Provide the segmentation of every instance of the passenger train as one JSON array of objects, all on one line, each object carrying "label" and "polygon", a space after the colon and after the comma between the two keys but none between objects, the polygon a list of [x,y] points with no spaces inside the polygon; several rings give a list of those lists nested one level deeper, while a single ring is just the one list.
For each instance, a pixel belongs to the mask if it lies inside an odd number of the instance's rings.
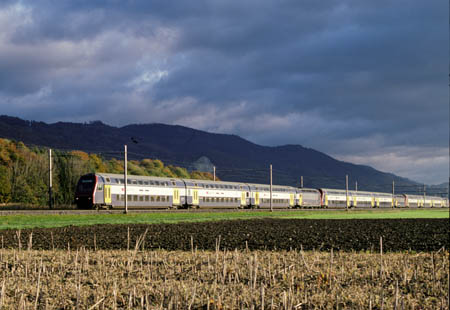
[{"label": "passenger train", "polygon": [[[265,184],[258,184],[204,180],[182,179],[176,178],[128,175],[127,180],[127,207],[132,208],[260,208],[270,208],[270,186]],[[359,208],[363,207],[382,208],[433,207],[449,207],[448,199],[440,197],[401,194],[393,195],[389,193],[358,191],[349,191],[333,189],[318,189],[273,185],[272,190],[272,207],[277,209],[315,207],[324,208]],[[124,208],[124,176],[119,174],[93,173],[81,177],[76,187],[75,202],[78,208],[104,208],[109,209]]]}]

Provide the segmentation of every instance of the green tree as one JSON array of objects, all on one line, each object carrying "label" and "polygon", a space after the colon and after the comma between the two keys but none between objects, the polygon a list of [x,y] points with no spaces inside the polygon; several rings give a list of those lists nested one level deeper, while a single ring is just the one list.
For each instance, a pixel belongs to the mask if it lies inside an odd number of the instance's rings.
[{"label": "green tree", "polygon": [[9,173],[10,173],[8,168],[4,166],[0,166],[0,203],[6,203],[10,202],[11,198],[11,189],[10,178]]}]

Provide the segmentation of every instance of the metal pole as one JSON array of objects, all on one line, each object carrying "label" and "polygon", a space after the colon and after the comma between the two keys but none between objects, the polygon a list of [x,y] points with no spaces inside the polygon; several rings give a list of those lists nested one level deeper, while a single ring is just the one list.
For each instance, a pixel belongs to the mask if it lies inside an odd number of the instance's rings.
[{"label": "metal pole", "polygon": [[395,182],[393,179],[392,184],[392,207],[395,207],[395,203],[394,199],[395,193]]},{"label": "metal pole", "polygon": [[124,205],[125,209],[124,213],[127,214],[128,212],[128,208],[127,189],[127,145],[124,145]]},{"label": "metal pole", "polygon": [[270,211],[273,212],[272,199],[272,164],[270,164]]},{"label": "metal pole", "polygon": [[303,176],[301,176],[301,178],[300,187],[303,188]]},{"label": "metal pole", "polygon": [[346,209],[348,212],[348,201],[349,203],[348,196],[348,175],[346,175]]},{"label": "metal pole", "polygon": [[216,168],[217,167],[213,166],[213,171],[214,181],[216,181]]},{"label": "metal pole", "polygon": [[423,203],[423,207],[425,207],[426,192],[426,186],[424,183],[423,188],[423,196],[424,200]]},{"label": "metal pole", "polygon": [[358,183],[359,182],[355,181],[355,190],[357,193],[358,189]]},{"label": "metal pole", "polygon": [[52,190],[52,151],[53,150],[49,149],[49,208],[52,209],[53,207]]}]

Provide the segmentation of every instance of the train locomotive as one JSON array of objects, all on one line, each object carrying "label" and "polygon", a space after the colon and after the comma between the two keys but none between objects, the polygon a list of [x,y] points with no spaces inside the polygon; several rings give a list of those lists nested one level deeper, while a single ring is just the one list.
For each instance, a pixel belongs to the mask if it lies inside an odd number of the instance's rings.
[{"label": "train locomotive", "polygon": [[[399,194],[395,195],[387,193],[360,191],[350,191],[331,189],[296,188],[288,186],[272,185],[272,197],[270,197],[270,186],[266,184],[259,184],[203,180],[183,179],[177,178],[128,175],[127,180],[127,206],[132,209],[157,208],[167,209],[172,208],[257,208],[261,209],[273,207],[277,209],[300,208],[392,208],[421,207],[448,207],[448,200],[440,197]],[[80,209],[118,209],[124,207],[125,193],[124,176],[120,174],[98,173],[82,175],[78,182],[75,194],[75,202]]]}]

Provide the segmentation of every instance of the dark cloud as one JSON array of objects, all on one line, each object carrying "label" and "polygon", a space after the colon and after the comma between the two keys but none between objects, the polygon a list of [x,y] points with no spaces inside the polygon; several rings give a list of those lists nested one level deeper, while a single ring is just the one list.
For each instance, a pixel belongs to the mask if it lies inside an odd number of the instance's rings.
[{"label": "dark cloud", "polygon": [[442,161],[443,150],[448,150],[448,2],[375,1],[228,1],[77,1],[24,1],[3,1],[0,5],[0,107],[3,113],[45,121],[82,121],[98,119],[113,125],[150,122],[176,123],[206,130],[237,134],[262,144],[275,145],[296,143],[315,148],[342,159],[369,165],[428,182],[441,182],[448,177],[448,161]]}]

